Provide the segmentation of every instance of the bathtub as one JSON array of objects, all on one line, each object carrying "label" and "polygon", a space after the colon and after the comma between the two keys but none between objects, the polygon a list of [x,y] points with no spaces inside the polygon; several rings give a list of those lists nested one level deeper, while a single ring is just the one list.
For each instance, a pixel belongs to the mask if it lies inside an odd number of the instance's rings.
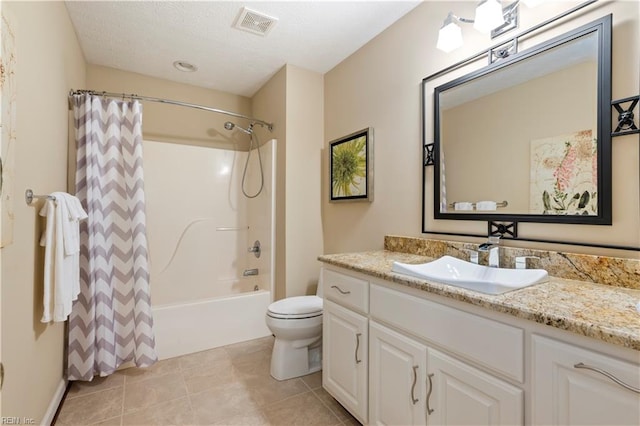
[{"label": "bathtub", "polygon": [[271,302],[271,295],[269,290],[258,290],[249,292],[189,302],[158,306],[152,307],[156,345],[156,351],[159,359],[165,359],[236,343],[267,336],[271,334],[265,323],[265,316],[268,306]]}]

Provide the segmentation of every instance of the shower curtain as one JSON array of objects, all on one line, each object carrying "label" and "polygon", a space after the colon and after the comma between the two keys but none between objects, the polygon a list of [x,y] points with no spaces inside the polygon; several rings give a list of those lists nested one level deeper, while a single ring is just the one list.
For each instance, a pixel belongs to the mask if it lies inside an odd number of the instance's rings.
[{"label": "shower curtain", "polygon": [[131,362],[139,367],[151,366],[157,360],[151,312],[142,163],[142,107],[139,101],[127,102],[84,94],[73,96],[75,137],[77,153],[76,168],[76,194],[89,216],[81,225],[81,242],[80,265],[81,292],[73,307],[68,326],[68,356],[67,375],[69,380],[90,380],[95,376],[105,376],[114,372],[121,364]]}]

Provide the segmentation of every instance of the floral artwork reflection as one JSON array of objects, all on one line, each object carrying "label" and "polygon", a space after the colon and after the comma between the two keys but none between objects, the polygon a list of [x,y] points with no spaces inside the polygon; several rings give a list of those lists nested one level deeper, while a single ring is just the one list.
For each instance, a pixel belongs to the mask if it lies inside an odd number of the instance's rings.
[{"label": "floral artwork reflection", "polygon": [[571,134],[535,140],[531,141],[530,209],[531,213],[540,213],[550,215],[597,215],[597,140],[593,138],[591,130],[583,130]]}]

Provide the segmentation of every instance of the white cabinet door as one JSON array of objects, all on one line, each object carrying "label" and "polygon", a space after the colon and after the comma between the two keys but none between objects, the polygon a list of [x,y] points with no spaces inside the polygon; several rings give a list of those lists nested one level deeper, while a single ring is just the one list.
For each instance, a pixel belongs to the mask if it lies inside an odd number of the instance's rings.
[{"label": "white cabinet door", "polygon": [[368,374],[368,318],[325,299],[323,317],[323,387],[360,421],[367,424]]},{"label": "white cabinet door", "polygon": [[[608,374],[637,389],[640,388],[640,365],[632,364],[579,347],[537,335],[533,337],[532,400],[532,423],[538,425],[640,425],[640,394],[624,387],[602,373]],[[600,372],[584,368],[575,368],[580,362],[585,366],[597,368]]]},{"label": "white cabinet door", "polygon": [[369,351],[370,361],[369,375],[370,387],[369,403],[370,411],[370,424],[377,425],[424,425],[426,421],[424,392],[425,386],[426,346],[416,341],[372,321],[369,326],[370,347]]},{"label": "white cabinet door", "polygon": [[523,425],[523,394],[522,390],[462,362],[433,349],[429,348],[427,359],[427,409],[429,413],[427,419],[427,424],[440,425]]}]

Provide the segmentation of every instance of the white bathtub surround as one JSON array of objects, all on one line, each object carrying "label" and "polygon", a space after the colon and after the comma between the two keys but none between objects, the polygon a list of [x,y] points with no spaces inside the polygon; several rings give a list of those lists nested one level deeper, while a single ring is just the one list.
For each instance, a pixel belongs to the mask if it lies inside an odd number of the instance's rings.
[{"label": "white bathtub surround", "polygon": [[[264,189],[257,198],[249,199],[241,194],[242,173],[248,152],[233,150],[249,136],[237,131],[232,138],[238,138],[235,145],[225,141],[229,149],[210,146],[195,146],[145,140],[145,188],[147,193],[149,241],[151,264],[152,298],[156,337],[159,358],[164,359],[270,335],[263,317],[272,298],[274,266],[274,196],[273,183],[275,179],[274,163],[276,140],[269,141],[260,148],[264,170]],[[252,195],[260,182],[260,170],[257,157],[254,152],[250,157],[245,185]],[[260,240],[262,253],[259,259],[247,250]],[[257,268],[259,275],[243,277],[243,271]]]}]

